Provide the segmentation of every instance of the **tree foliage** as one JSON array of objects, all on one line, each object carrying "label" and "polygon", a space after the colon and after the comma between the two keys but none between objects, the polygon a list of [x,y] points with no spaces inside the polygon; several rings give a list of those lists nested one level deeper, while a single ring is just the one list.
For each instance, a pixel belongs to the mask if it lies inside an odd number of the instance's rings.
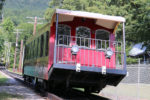
[{"label": "tree foliage", "polygon": [[4,16],[4,18],[10,17],[13,22],[14,22],[15,26],[17,26],[21,23],[27,22],[29,20],[25,18],[28,17],[35,17],[33,16],[43,17],[44,12],[48,6],[48,2],[51,0],[6,0],[5,3],[3,10]]},{"label": "tree foliage", "polygon": [[2,35],[3,31],[1,28],[0,33],[0,55],[1,53],[0,58],[3,54],[4,48],[4,44],[5,38],[3,34]]},{"label": "tree foliage", "polygon": [[5,35],[6,38],[5,39],[10,42],[14,42],[15,40],[15,34],[13,33],[14,31],[14,24],[10,18],[6,18],[3,22],[2,24],[3,32],[2,34]]},{"label": "tree foliage", "polygon": [[[22,33],[20,34],[18,43],[20,44],[20,40],[24,38],[24,43],[31,36],[33,32],[33,24],[28,24],[26,18],[28,16],[38,16],[43,17],[44,11],[46,9],[45,13],[45,17],[49,22],[50,20],[54,9],[58,8],[71,10],[75,10],[92,12],[111,15],[120,16],[122,16],[126,18],[126,33],[127,47],[127,51],[128,53],[131,44],[134,43],[143,42],[146,44],[150,44],[150,32],[149,34],[150,28],[150,0],[12,0],[6,0],[6,4],[4,7],[4,18],[5,18],[1,25],[3,27],[1,28],[0,29],[0,53],[2,53],[4,49],[4,41],[12,42],[12,44],[13,44],[11,49],[13,55],[15,44],[16,34],[14,34],[14,29],[16,28],[23,29]],[[122,26],[120,25],[117,31],[117,39],[121,39],[122,35],[121,37]],[[41,26],[42,25],[37,25],[37,31]],[[48,5],[48,1],[50,1],[49,4],[49,8]],[[12,60],[14,56],[12,55]],[[131,60],[132,59],[128,60],[131,61]]]},{"label": "tree foliage", "polygon": [[[128,55],[129,50],[130,52],[131,46],[132,44],[140,42],[144,42],[145,44],[150,46],[150,6],[150,0],[51,0],[49,4],[49,8],[47,9],[45,13],[45,17],[48,21],[50,20],[54,9],[58,8],[62,9],[75,10],[92,12],[110,15],[118,16],[122,16],[126,18],[126,37],[127,49],[126,47],[127,57]],[[117,40],[121,40],[122,38],[122,25],[120,25],[116,33],[116,38]],[[127,63],[129,64],[133,63],[137,63],[137,59],[129,58],[127,58]]]},{"label": "tree foliage", "polygon": [[22,40],[24,40],[24,44],[28,38],[32,36],[33,30],[33,24],[25,23],[20,23],[22,24],[18,24],[20,25],[16,27],[19,29],[23,29],[19,37],[19,42]]},{"label": "tree foliage", "polygon": [[14,28],[14,24],[10,18],[6,18],[1,24],[0,31],[0,58],[4,58],[5,52],[5,44],[3,43],[8,42],[14,42],[15,40],[15,34],[13,32]]},{"label": "tree foliage", "polygon": [[[149,24],[150,19],[150,0],[51,0],[49,4],[49,8],[46,10],[45,14],[45,18],[48,20],[50,20],[52,13],[55,8],[58,8],[72,10],[76,10],[92,12],[105,14],[118,16],[122,16],[126,18],[126,38],[127,42],[133,42],[135,43],[144,41],[146,43],[150,43],[150,38],[149,40],[150,34],[149,35],[150,27],[149,29],[150,23]],[[121,33],[122,26],[119,26],[119,31],[118,29],[117,34],[118,38],[120,38],[120,31]]]}]

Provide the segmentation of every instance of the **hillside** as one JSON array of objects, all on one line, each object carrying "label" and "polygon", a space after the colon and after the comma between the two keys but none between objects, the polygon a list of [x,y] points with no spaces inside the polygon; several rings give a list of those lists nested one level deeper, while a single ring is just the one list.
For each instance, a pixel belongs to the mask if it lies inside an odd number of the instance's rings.
[{"label": "hillside", "polygon": [[16,26],[17,25],[20,23],[25,22],[27,21],[26,17],[29,16],[36,16],[43,17],[45,11],[48,6],[48,4],[50,0],[6,0],[3,11],[4,13],[4,17],[10,17],[12,19]]}]

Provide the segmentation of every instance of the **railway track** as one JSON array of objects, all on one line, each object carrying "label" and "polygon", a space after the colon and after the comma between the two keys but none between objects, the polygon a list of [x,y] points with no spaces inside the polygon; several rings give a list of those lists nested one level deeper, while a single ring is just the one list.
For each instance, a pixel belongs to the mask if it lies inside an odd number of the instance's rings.
[{"label": "railway track", "polygon": [[[99,96],[92,94],[86,94],[83,92],[79,90],[75,89],[66,90],[64,89],[55,89],[55,90],[51,92],[45,91],[41,89],[37,91],[36,90],[37,94],[38,94],[47,100],[111,100],[111,99],[100,96]],[[33,89],[34,89],[32,84],[30,83],[25,83],[23,78],[22,75],[17,74],[15,73],[9,72],[9,71],[4,69],[0,69],[2,71],[8,75],[14,78],[22,83],[27,86]]]}]

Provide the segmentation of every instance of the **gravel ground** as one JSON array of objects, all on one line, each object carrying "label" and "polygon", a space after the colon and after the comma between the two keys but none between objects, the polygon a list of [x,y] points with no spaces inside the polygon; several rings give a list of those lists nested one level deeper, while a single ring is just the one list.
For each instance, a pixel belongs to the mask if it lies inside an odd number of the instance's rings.
[{"label": "gravel ground", "polygon": [[[101,91],[99,95],[104,97],[111,98],[110,100],[150,100],[149,89],[150,91],[150,85],[139,85],[141,86],[137,89],[137,86],[138,85],[122,84],[121,84],[116,87],[108,86]],[[31,88],[25,86],[21,83],[10,77],[4,73],[0,71],[0,73],[7,77],[8,79],[8,81],[4,84],[0,85],[0,94],[3,93],[11,94],[11,96],[10,97],[6,99],[1,99],[0,97],[0,100],[46,100],[46,98],[42,97],[32,89],[29,89]],[[137,95],[137,91],[138,90],[140,91],[138,92],[139,98]]]},{"label": "gravel ground", "polygon": [[6,98],[9,100],[45,100],[45,99],[36,93],[35,94],[34,90],[31,89],[21,84],[21,83],[10,77],[4,73],[0,71],[0,73],[1,73],[7,77],[8,78],[8,82],[7,80],[6,84],[1,85],[0,88],[0,93],[5,93],[13,95],[17,95],[18,96],[22,98],[13,98],[15,99],[11,98]]},{"label": "gravel ground", "polygon": [[120,83],[117,87],[109,86],[108,86],[101,91],[100,94],[101,95],[105,97],[108,97],[114,100],[150,100],[150,94],[149,96],[150,92],[150,85],[148,84],[138,84],[140,85],[134,84],[126,84]]}]

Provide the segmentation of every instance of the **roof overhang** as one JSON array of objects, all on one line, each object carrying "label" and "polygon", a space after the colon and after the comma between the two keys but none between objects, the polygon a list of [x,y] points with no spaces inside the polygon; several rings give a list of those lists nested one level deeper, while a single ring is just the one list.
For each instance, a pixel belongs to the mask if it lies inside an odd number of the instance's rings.
[{"label": "roof overhang", "polygon": [[51,24],[56,21],[56,13],[59,14],[59,22],[73,21],[74,17],[79,17],[86,18],[95,19],[95,24],[96,24],[103,27],[110,29],[114,29],[114,31],[117,27],[119,23],[124,22],[125,22],[125,18],[124,17],[116,16],[105,15],[101,14],[88,12],[80,11],[74,11],[62,9],[56,9],[53,15],[52,19]]}]

